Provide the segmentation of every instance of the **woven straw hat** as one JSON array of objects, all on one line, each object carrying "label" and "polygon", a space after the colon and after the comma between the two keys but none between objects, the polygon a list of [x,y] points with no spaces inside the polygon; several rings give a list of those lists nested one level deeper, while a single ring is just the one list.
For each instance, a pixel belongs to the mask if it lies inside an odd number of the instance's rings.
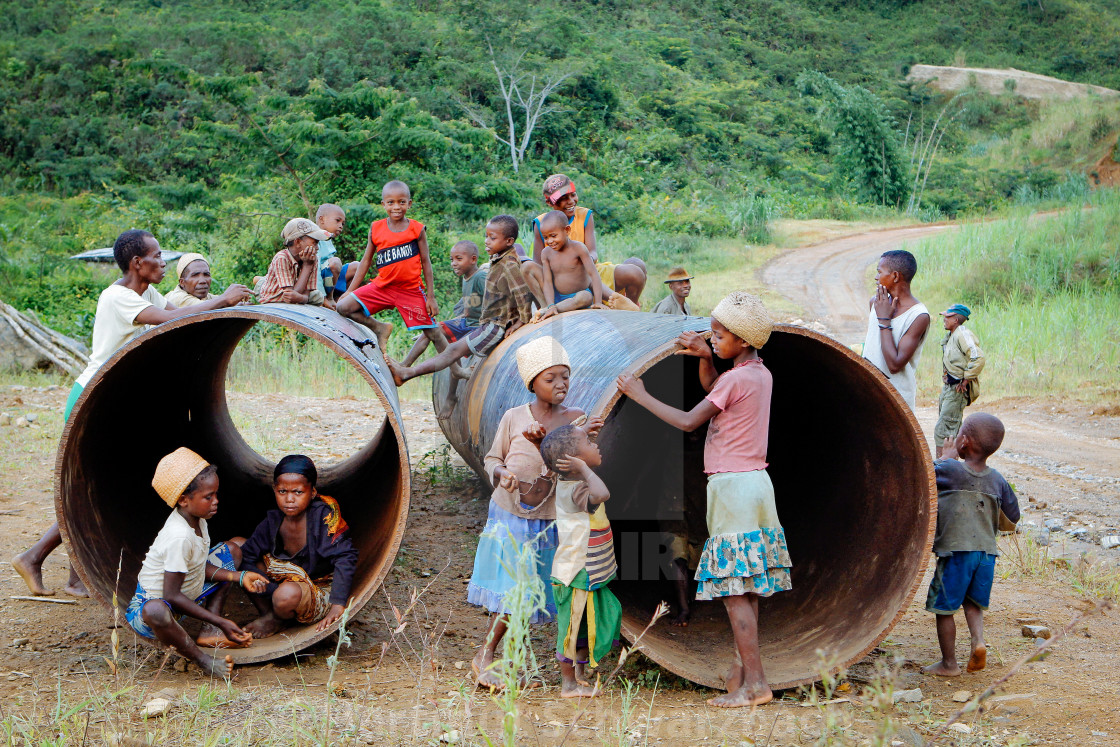
[{"label": "woven straw hat", "polygon": [[189,485],[210,463],[188,447],[181,447],[159,460],[151,485],[168,506],[174,507]]},{"label": "woven straw hat", "polygon": [[755,348],[761,348],[769,339],[773,325],[772,319],[758,296],[736,290],[720,301],[712,312],[712,317],[734,334]]},{"label": "woven straw hat", "polygon": [[674,267],[669,273],[667,278],[663,283],[667,283],[693,279],[694,276],[692,276],[682,267]]},{"label": "woven straw hat", "polygon": [[176,269],[178,278],[181,279],[187,267],[195,261],[201,260],[209,265],[208,261],[202,254],[192,252],[183,254],[177,262]]},{"label": "woven straw hat", "polygon": [[533,340],[517,349],[516,358],[519,372],[527,388],[532,392],[532,383],[536,376],[550,367],[561,365],[571,368],[568,354],[559,341],[550,336],[544,336]]}]

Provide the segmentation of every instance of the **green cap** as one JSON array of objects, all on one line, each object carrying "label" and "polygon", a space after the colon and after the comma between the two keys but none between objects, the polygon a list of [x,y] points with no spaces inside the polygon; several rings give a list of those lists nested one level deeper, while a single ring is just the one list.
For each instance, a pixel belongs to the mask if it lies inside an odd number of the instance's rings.
[{"label": "green cap", "polygon": [[962,304],[954,304],[939,315],[944,316],[951,314],[956,314],[965,319],[969,318],[971,313],[970,309],[966,306]]}]

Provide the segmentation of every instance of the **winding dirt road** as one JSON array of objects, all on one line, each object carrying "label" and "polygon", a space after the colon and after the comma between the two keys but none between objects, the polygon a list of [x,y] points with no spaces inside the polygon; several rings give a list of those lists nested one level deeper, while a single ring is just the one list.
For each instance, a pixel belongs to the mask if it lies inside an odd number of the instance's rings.
[{"label": "winding dirt road", "polygon": [[[1094,549],[1113,562],[1120,562],[1120,549],[1102,550],[1098,538],[1120,532],[1120,408],[1086,404],[1056,397],[1051,400],[1023,398],[984,399],[979,406],[1001,418],[1007,427],[1006,443],[991,461],[1024,495],[1024,520],[1042,527],[1046,519],[1059,519],[1065,529],[1085,528],[1081,540],[1064,533],[1054,535],[1055,543],[1065,542],[1070,552]],[[836,339],[848,345],[863,341],[872,285],[869,268],[882,253],[929,236],[957,229],[959,224],[937,224],[897,228],[860,233],[792,250],[775,258],[759,271],[762,281],[803,309],[805,320],[822,323]],[[936,402],[920,398],[916,414],[929,439],[937,417]],[[1000,356],[998,341],[983,341],[990,358]],[[931,334],[942,334],[936,316],[931,324]]]}]

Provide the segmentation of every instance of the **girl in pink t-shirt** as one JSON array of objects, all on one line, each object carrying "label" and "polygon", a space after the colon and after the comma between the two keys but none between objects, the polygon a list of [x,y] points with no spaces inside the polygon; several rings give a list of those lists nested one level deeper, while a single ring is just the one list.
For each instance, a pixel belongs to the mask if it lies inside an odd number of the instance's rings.
[{"label": "girl in pink t-shirt", "polygon": [[[754,706],[770,701],[773,696],[764,674],[758,644],[758,599],[790,588],[790,560],[783,531],[776,512],[773,486],[765,470],[772,378],[757,354],[771,334],[772,322],[760,299],[747,293],[734,292],[720,302],[712,312],[711,349],[697,333],[685,332],[678,341],[685,349],[680,352],[700,358],[699,378],[708,395],[688,413],[651,397],[640,380],[629,374],[619,377],[617,384],[621,392],[668,424],[690,433],[710,420],[704,456],[707,479],[707,523],[709,532],[696,573],[698,600],[722,599],[728,612],[741,665],[736,665],[726,679],[727,694],[708,701],[718,707]],[[720,358],[733,360],[735,367],[719,376],[712,362],[713,351]]]}]

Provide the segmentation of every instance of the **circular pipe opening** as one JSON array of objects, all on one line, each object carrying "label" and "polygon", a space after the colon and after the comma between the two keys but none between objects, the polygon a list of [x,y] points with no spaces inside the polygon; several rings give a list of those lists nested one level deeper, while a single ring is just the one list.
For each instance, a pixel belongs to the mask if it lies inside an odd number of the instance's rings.
[{"label": "circular pipe opening", "polygon": [[[244,336],[261,320],[282,325],[319,341],[357,371],[368,384],[384,420],[375,436],[355,453],[339,462],[320,465],[319,491],[337,498],[360,556],[351,594],[354,613],[367,603],[384,579],[399,548],[409,505],[410,471],[396,392],[381,356],[370,343],[371,333],[326,309],[275,304],[268,307],[241,307],[189,315],[157,327],[118,351],[96,374],[80,398],[64,430],[56,461],[56,513],[73,564],[92,595],[106,605],[127,608],[143,558],[169,513],[149,485],[158,459],[179,446],[188,446],[219,467],[220,499],[218,514],[208,524],[212,542],[250,534],[269,509],[276,508],[271,486],[273,464],[250,447],[234,425],[226,397],[226,376],[231,357]],[[230,652],[238,663],[262,661],[292,653],[328,636],[338,625],[317,633],[313,626],[295,625],[282,633]],[[241,610],[232,607],[239,594],[231,594],[226,613],[243,623],[252,617],[247,601]],[[297,417],[288,426],[297,433],[301,425]]]},{"label": "circular pipe opening", "polygon": [[[760,601],[760,645],[770,686],[782,689],[820,679],[819,649],[838,666],[857,662],[887,635],[912,600],[926,565],[933,535],[936,499],[931,458],[914,415],[885,378],[867,362],[829,338],[801,327],[778,325],[761,355],[774,380],[768,452],[769,470],[792,561],[792,590]],[[566,403],[607,419],[599,440],[604,462],[599,472],[612,492],[607,507],[615,540],[620,573],[611,588],[623,603],[623,635],[631,641],[644,629],[659,601],[675,599],[676,591],[666,572],[672,563],[665,533],[683,529],[701,547],[706,536],[706,480],[702,466],[705,429],[683,435],[619,395],[613,381],[623,371],[640,374],[651,393],[678,407],[691,410],[705,394],[698,383],[696,358],[674,355],[676,336],[685,329],[706,330],[708,319],[655,317],[629,312],[596,311],[565,314],[570,319],[517,334],[495,351],[472,379],[444,433],[477,471],[503,411],[530,398],[516,373],[515,349],[538,335],[549,334],[562,340],[573,363],[572,384]],[[678,629],[662,619],[642,640],[643,650],[660,665],[701,685],[720,687],[735,658],[726,612],[720,602],[693,602],[690,626]],[[447,388],[443,379],[432,389],[438,399]]]}]

